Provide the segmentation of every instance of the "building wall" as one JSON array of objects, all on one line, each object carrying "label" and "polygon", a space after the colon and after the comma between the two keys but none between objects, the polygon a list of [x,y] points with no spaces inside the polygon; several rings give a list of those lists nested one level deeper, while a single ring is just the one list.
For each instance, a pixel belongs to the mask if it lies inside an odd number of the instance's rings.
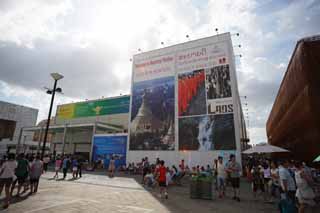
[{"label": "building wall", "polygon": [[76,124],[93,124],[97,122],[112,126],[113,125],[117,127],[122,132],[127,132],[128,128],[128,124],[129,102],[130,98],[127,94],[123,96],[113,97],[109,98],[93,100],[82,102],[72,103],[60,105],[57,108],[57,112],[55,118],[55,125]]},{"label": "building wall", "polygon": [[[87,124],[91,125],[95,123],[105,124],[107,126],[114,127],[118,130],[109,130],[101,128],[96,129],[95,133],[104,134],[110,133],[115,131],[123,133],[128,131],[129,98],[128,94],[123,96],[113,97],[109,98],[93,100],[82,102],[64,104],[58,106],[55,118],[55,125]],[[84,152],[88,153],[91,152],[92,128],[84,127],[85,128],[77,127],[67,127],[67,132],[65,142],[65,153]],[[63,132],[56,132],[53,138],[53,144],[51,147],[52,152],[55,149],[58,154],[62,151]]]},{"label": "building wall", "polygon": [[[235,67],[235,61],[230,33],[220,35],[197,40],[135,55],[133,61],[133,67],[131,97],[131,109],[129,133],[127,159],[128,162],[139,162],[142,158],[147,156],[150,160],[154,161],[158,157],[166,161],[168,165],[177,164],[180,159],[184,159],[191,166],[208,164],[212,165],[213,160],[219,156],[223,156],[226,161],[231,153],[236,155],[238,162],[241,162],[241,146],[240,142],[241,136],[241,129],[243,125],[241,121],[241,112]],[[228,115],[232,114],[233,118],[234,132],[233,131],[235,147],[233,148],[208,150],[204,151],[197,150],[181,150],[180,144],[182,140],[179,137],[179,132],[188,131],[178,126],[181,119],[188,116],[179,116],[178,95],[178,85],[179,75],[189,72],[194,72],[204,69],[212,69],[224,65],[229,65],[232,95],[218,100],[210,100],[211,102],[206,98],[206,102],[204,105],[208,106],[214,101],[215,106],[227,106],[231,104],[233,107],[233,111],[212,113],[207,111],[197,115],[189,115],[193,118],[199,116]],[[140,109],[133,112],[133,107],[137,102],[133,96],[135,95],[139,96],[142,90],[157,90],[152,88],[152,84],[146,83],[149,81],[158,84],[160,80],[169,77],[173,77],[175,82],[174,101],[174,137],[174,150],[150,150],[142,148],[140,151],[137,147],[131,148],[132,134],[136,145],[138,140],[136,135],[141,134],[135,130],[137,125],[138,120],[133,120],[139,116]],[[186,63],[177,61],[181,54],[185,54],[186,58]],[[142,95],[140,108],[144,104],[146,95]],[[201,60],[206,57],[210,58],[204,64]],[[167,62],[169,57],[174,59],[173,63]],[[226,62],[219,63],[221,58],[226,58]],[[191,57],[195,57],[194,61],[187,61]],[[206,53],[201,57],[202,53],[203,48]],[[150,114],[149,110],[144,110],[146,113]],[[223,138],[219,143],[223,144]],[[150,119],[149,123],[155,122]]]},{"label": "building wall", "polygon": [[[88,129],[84,130],[80,130],[75,128],[69,128],[71,129],[67,129],[67,131],[65,139],[65,153],[72,154],[75,152],[90,152],[91,150],[92,130]],[[58,132],[60,133],[55,133],[52,146],[51,147],[51,151],[53,152],[55,147],[55,149],[57,153],[61,153],[62,151],[63,136],[63,132]]]},{"label": "building wall", "polygon": [[120,114],[106,115],[98,116],[86,117],[67,119],[62,119],[58,117],[57,116],[55,122],[57,125],[72,124],[91,124],[97,122],[107,123],[108,124],[119,125],[123,126],[126,131],[127,131],[128,127],[128,113],[122,113]]},{"label": "building wall", "polygon": [[[38,110],[32,108],[14,104],[1,101],[0,102],[0,119],[11,120],[16,121],[16,125],[14,133],[12,140],[8,139],[3,139],[0,143],[10,145],[16,145],[18,142],[21,128],[26,127],[35,126],[36,124],[38,114]],[[32,141],[33,133],[31,132],[26,132],[21,139],[21,142],[28,141]],[[3,150],[0,151],[3,152]]]},{"label": "building wall", "polygon": [[320,149],[320,89],[320,76],[319,72],[320,60],[320,36],[317,36],[303,39],[298,42],[292,56],[285,75],[280,86],[277,96],[268,119],[266,128],[269,143],[290,150],[294,158],[307,161],[311,161],[319,155]]}]

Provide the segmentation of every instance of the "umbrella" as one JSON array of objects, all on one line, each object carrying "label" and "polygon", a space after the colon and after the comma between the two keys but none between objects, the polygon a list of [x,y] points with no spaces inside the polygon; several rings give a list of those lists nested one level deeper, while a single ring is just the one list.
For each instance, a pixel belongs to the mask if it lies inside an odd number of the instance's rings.
[{"label": "umbrella", "polygon": [[243,154],[247,154],[260,153],[270,153],[285,152],[289,152],[289,151],[280,147],[275,146],[267,144],[262,144],[264,145],[257,145],[249,149],[244,151]]},{"label": "umbrella", "polygon": [[314,158],[313,162],[320,162],[320,155],[315,159]]}]

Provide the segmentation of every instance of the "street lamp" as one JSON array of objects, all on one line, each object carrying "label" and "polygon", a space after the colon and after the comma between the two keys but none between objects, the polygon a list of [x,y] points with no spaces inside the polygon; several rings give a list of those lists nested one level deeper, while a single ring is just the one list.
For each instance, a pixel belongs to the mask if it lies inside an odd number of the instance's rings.
[{"label": "street lamp", "polygon": [[62,91],[62,89],[61,88],[57,88],[57,81],[63,78],[64,76],[58,73],[52,73],[50,74],[54,81],[54,85],[52,90],[48,89],[47,92],[47,94],[51,94],[51,101],[49,111],[46,128],[45,130],[45,134],[43,143],[41,155],[41,159],[43,160],[44,155],[45,151],[47,138],[50,121],[53,104],[55,95],[55,92],[57,92],[61,93]]}]

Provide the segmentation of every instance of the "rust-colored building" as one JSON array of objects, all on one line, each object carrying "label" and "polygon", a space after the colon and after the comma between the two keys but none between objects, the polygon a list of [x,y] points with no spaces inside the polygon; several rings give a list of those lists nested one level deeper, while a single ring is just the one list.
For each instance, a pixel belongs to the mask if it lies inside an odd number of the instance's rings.
[{"label": "rust-colored building", "polygon": [[295,159],[299,159],[307,161],[311,161],[320,154],[320,35],[300,39],[297,43],[279,90],[267,122],[267,130],[268,142],[273,145],[279,146],[290,150]]}]

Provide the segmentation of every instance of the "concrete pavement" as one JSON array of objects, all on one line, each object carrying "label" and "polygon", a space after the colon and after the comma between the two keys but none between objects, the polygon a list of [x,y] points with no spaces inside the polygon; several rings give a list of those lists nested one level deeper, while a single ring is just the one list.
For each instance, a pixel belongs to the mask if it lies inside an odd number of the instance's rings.
[{"label": "concrete pavement", "polygon": [[186,183],[184,186],[175,186],[169,187],[169,200],[163,200],[158,197],[158,189],[146,189],[139,184],[140,177],[134,176],[130,176],[110,178],[104,175],[90,174],[84,174],[81,179],[71,180],[71,175],[69,174],[66,180],[52,180],[53,173],[49,172],[42,177],[38,193],[27,197],[19,198],[14,198],[13,203],[7,210],[3,210],[3,212],[23,213],[54,212],[137,212],[197,212],[201,213],[212,212],[243,212],[247,213],[254,212],[277,212],[275,204],[267,204],[260,201],[254,201],[251,199],[250,186],[246,183],[242,183],[242,198],[241,202],[236,202],[229,197],[221,200],[215,196],[213,200],[194,200],[189,198],[189,187]]}]

